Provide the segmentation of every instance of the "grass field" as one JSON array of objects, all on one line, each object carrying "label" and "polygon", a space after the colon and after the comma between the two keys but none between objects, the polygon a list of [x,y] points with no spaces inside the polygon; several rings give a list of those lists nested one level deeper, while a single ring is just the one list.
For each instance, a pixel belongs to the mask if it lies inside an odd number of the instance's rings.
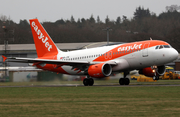
[{"label": "grass field", "polygon": [[180,105],[179,96],[178,92],[179,88],[173,87],[152,87],[154,88],[148,87],[126,87],[81,87],[57,87],[55,88],[1,88],[1,100],[0,104],[1,110],[1,116],[49,116],[53,115],[60,116],[117,116],[173,116],[179,116],[180,112]]},{"label": "grass field", "polygon": [[[11,117],[22,116],[57,116],[68,117],[72,116],[77,117],[91,117],[96,116],[100,117],[123,116],[127,117],[128,116],[138,117],[141,116],[153,116],[157,117],[162,116],[168,117],[179,116],[180,114],[180,86],[172,86],[164,87],[166,86],[155,87],[157,86],[149,87],[114,87],[86,87],[80,86],[82,87],[29,87],[11,88],[13,87],[7,88],[0,88],[0,116],[4,117],[7,116]],[[1,86],[4,83],[0,83]],[[9,83],[8,85],[13,84]],[[166,85],[166,81],[164,81]]]}]

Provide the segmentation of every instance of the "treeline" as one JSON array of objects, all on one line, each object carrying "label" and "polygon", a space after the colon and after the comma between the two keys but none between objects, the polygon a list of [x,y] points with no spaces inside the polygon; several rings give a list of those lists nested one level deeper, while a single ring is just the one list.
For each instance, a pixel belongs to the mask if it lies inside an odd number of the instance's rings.
[{"label": "treeline", "polygon": [[[88,20],[83,18],[76,21],[72,15],[70,20],[66,20],[60,19],[55,22],[44,22],[42,23],[46,30],[53,39],[55,43],[62,43],[95,42],[106,41],[106,32],[102,30],[108,27],[112,29],[110,32],[110,41],[117,42],[128,42],[144,40],[149,40],[150,37],[155,40],[163,40],[169,43],[174,47],[180,52],[180,13],[178,12],[179,8],[177,5],[166,7],[166,12],[163,12],[157,16],[156,14],[152,12],[148,9],[144,9],[143,7],[139,7],[135,9],[134,15],[132,19],[129,19],[125,16],[121,17],[117,17],[117,20],[112,20],[107,16],[103,22],[98,15],[96,19],[92,14]],[[8,37],[8,43],[19,44],[19,43],[24,44],[34,43],[33,40],[31,31],[28,20],[20,20],[19,24],[16,23],[4,16],[0,18],[0,27],[6,26],[6,29],[1,27],[0,32],[0,44],[4,44],[4,36]],[[14,37],[14,39],[11,38]]]}]

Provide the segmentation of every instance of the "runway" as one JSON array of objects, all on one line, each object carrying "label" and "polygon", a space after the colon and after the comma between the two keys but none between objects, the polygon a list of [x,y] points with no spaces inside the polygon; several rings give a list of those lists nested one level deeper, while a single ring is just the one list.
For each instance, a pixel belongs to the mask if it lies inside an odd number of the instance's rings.
[{"label": "runway", "polygon": [[21,87],[167,87],[178,86],[179,88],[180,84],[154,84],[146,85],[148,84],[144,85],[139,85],[137,84],[133,85],[135,84],[129,85],[100,85],[86,86],[79,84],[62,84],[56,85],[58,84],[52,85],[54,84],[48,85],[35,85],[31,84],[33,85],[26,85],[22,86],[24,85],[9,86],[0,86],[0,88],[9,88],[7,87],[11,88],[9,87],[13,88],[14,86],[14,88],[18,87],[16,88]]}]

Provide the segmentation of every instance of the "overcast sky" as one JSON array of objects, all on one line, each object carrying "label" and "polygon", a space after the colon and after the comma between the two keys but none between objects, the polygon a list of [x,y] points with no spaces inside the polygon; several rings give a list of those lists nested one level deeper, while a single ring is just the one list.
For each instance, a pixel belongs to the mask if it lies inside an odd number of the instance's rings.
[{"label": "overcast sky", "polygon": [[150,11],[156,13],[156,15],[158,15],[164,11],[166,6],[175,5],[180,5],[180,0],[0,0],[0,15],[5,15],[9,17],[14,21],[18,23],[19,23],[20,19],[24,19],[28,20],[34,18],[38,18],[41,22],[46,21],[51,21],[53,22],[61,18],[65,20],[70,19],[71,15],[75,18],[76,22],[78,18],[85,18],[85,19],[89,18],[92,14],[96,20],[98,15],[99,16],[101,21],[105,22],[104,21],[107,16],[107,14],[111,21],[112,20],[117,20],[115,19],[119,16],[122,18],[123,15],[127,16],[128,19],[132,18],[136,8],[140,6],[143,6],[146,10],[148,7]]}]

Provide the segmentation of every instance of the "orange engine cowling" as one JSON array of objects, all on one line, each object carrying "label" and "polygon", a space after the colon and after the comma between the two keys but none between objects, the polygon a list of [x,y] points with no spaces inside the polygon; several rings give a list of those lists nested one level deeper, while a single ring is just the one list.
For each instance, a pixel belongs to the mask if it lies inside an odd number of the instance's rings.
[{"label": "orange engine cowling", "polygon": [[150,67],[144,68],[140,70],[139,69],[139,74],[144,74],[146,76],[151,77],[155,76],[155,74],[159,76],[163,75],[165,73],[166,69],[164,65],[160,66],[157,66],[157,69],[155,70]]},{"label": "orange engine cowling", "polygon": [[99,63],[101,64],[97,64],[89,66],[88,71],[88,75],[92,77],[99,78],[107,77],[107,76],[111,75],[112,71],[112,69],[111,65],[110,65],[106,63]]}]

